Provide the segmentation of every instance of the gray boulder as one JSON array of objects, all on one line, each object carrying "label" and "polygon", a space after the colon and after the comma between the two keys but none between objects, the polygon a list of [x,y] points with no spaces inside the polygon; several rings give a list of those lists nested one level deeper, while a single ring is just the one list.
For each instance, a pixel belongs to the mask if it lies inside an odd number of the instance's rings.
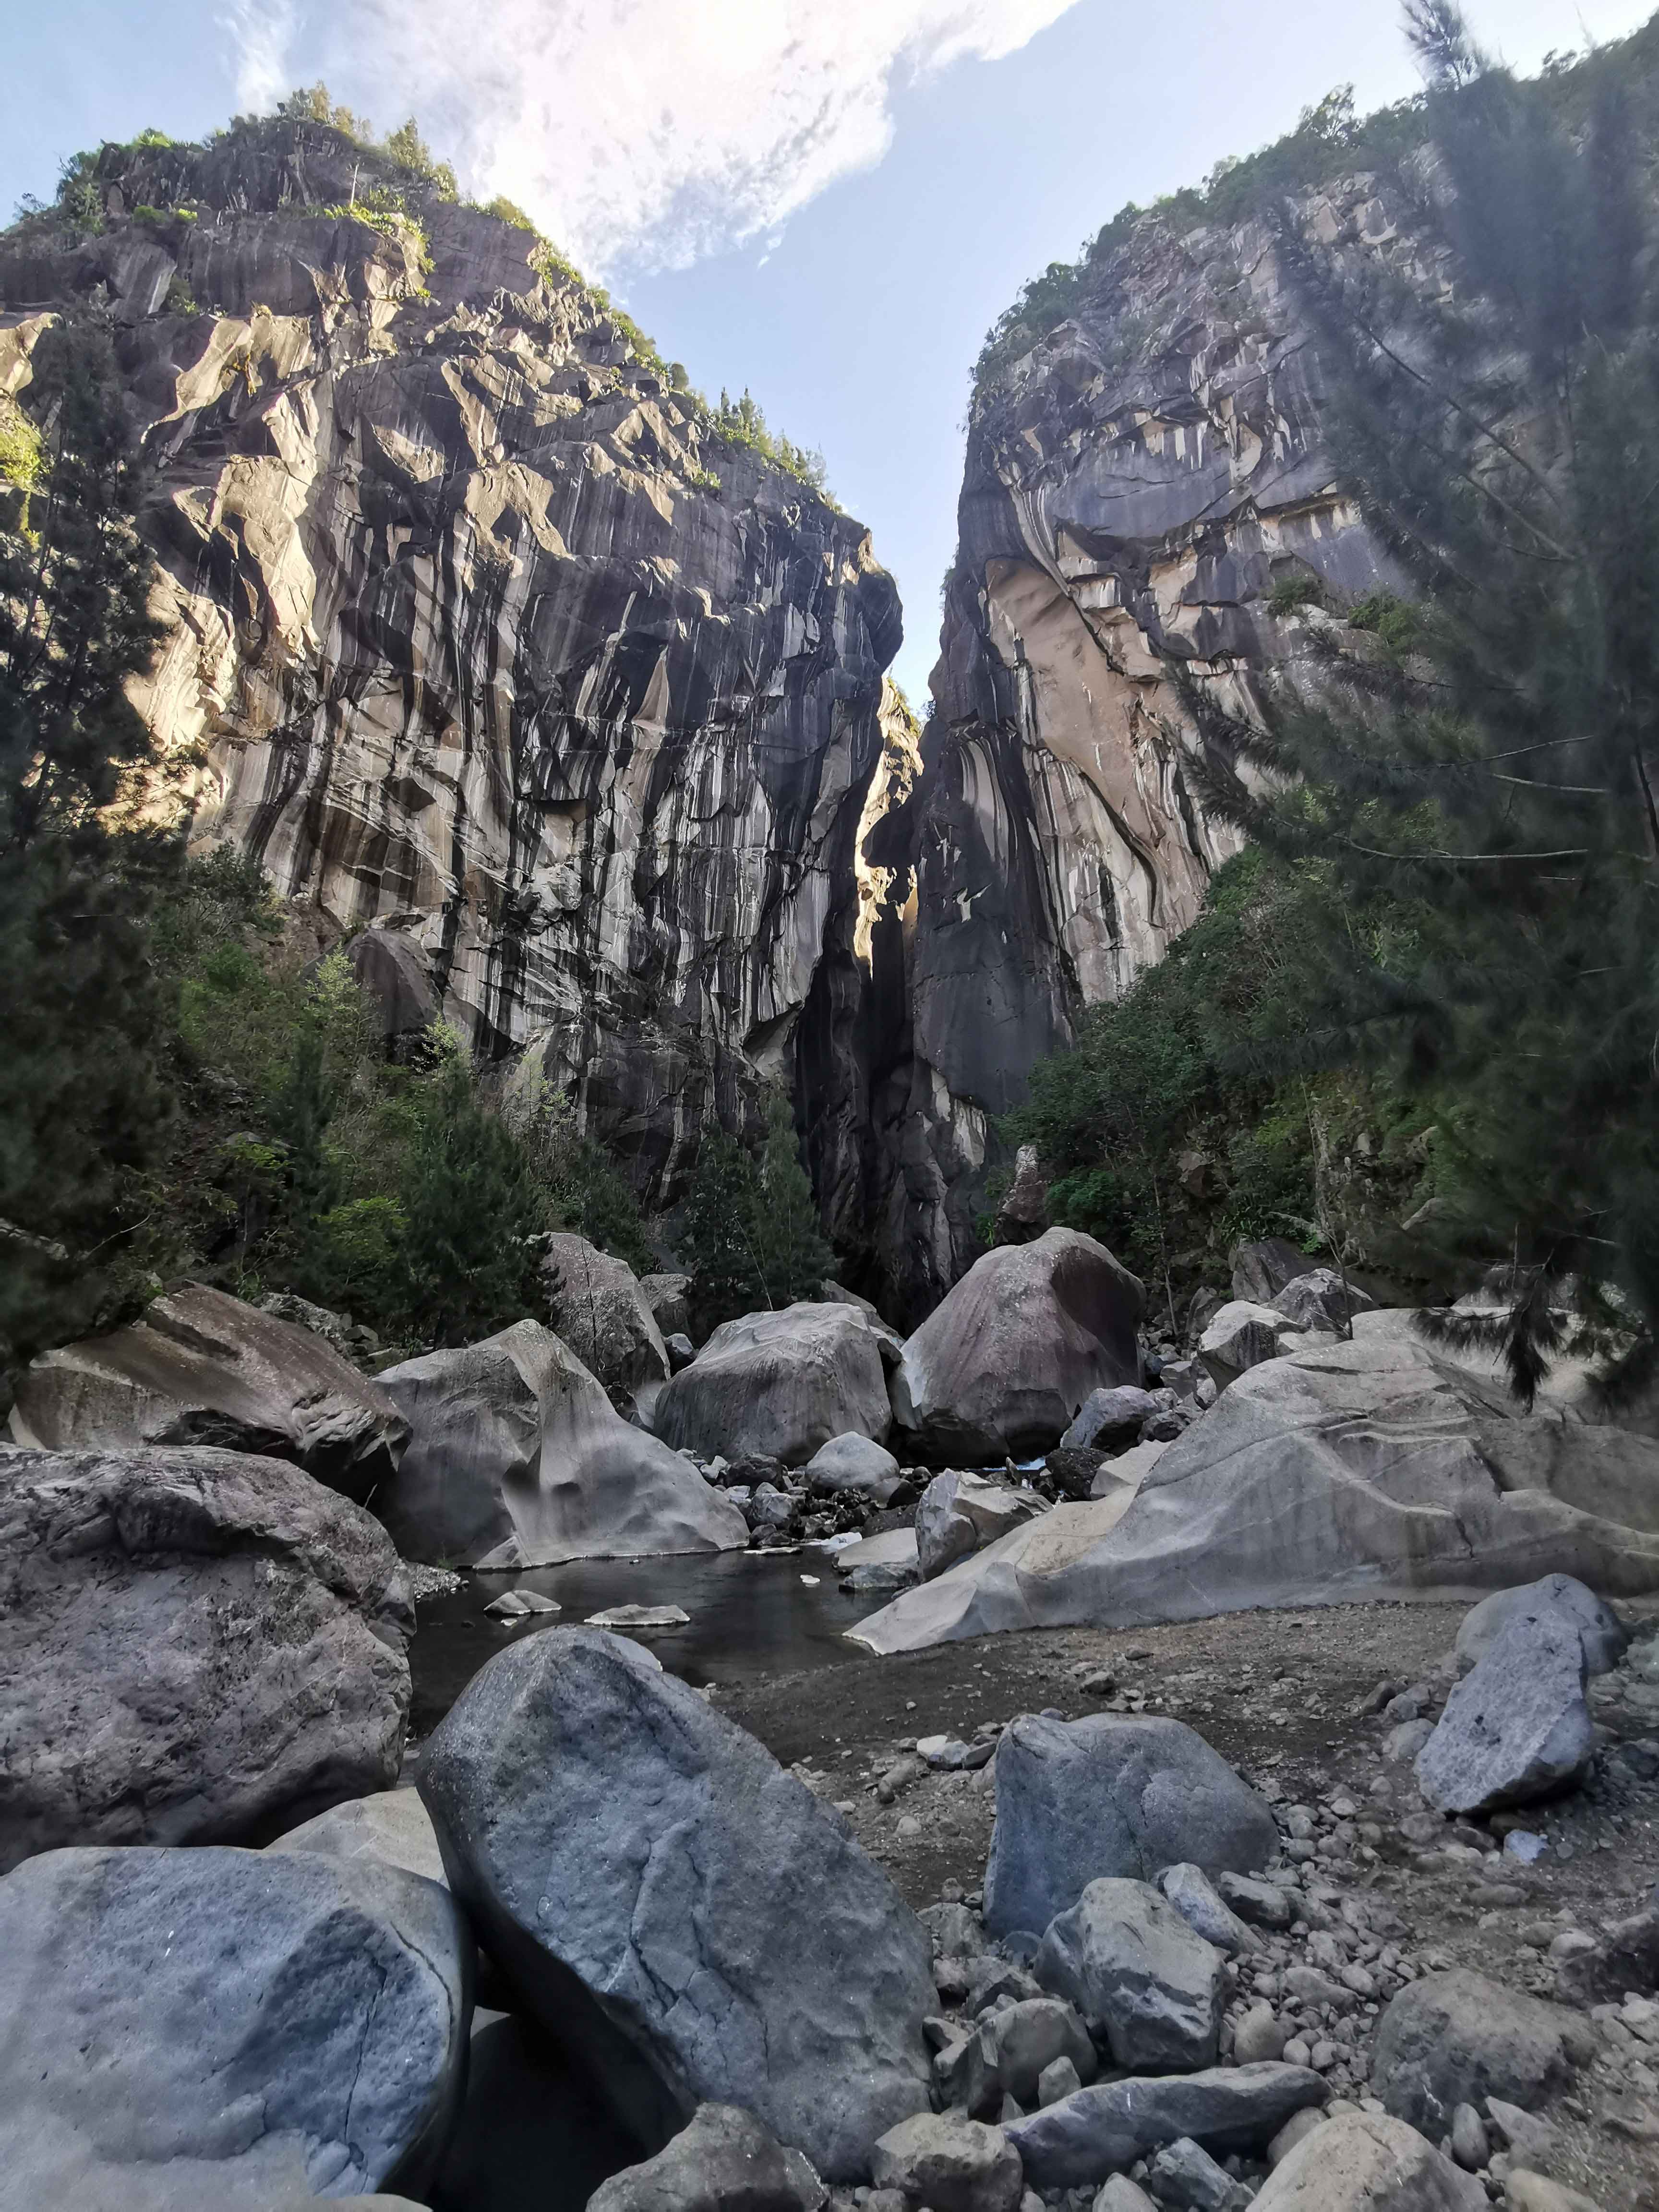
[{"label": "gray boulder", "polygon": [[1225,1392],[1246,1370],[1278,1358],[1299,1332],[1278,1310],[1252,1302],[1234,1300],[1222,1306],[1209,1321],[1198,1344],[1198,1359],[1218,1389]]},{"label": "gray boulder", "polygon": [[690,1276],[678,1273],[659,1273],[640,1277],[638,1287],[664,1339],[677,1335],[689,1336]]},{"label": "gray boulder", "polygon": [[1247,1955],[1262,1948],[1254,1929],[1230,1907],[1200,1868],[1190,1863],[1179,1863],[1159,1872],[1157,1887],[1193,1931],[1231,1956]]},{"label": "gray boulder", "polygon": [[1402,1600],[1430,1590],[1467,1598],[1565,1571],[1615,1597],[1659,1589],[1659,1442],[1609,1425],[1595,1426],[1545,1405],[1524,1415],[1507,1392],[1441,1358],[1395,1314],[1359,1314],[1353,1342],[1333,1341],[1253,1367],[1144,1471],[1133,1499],[1058,1506],[1039,1530],[1019,1530],[936,1581],[904,1594],[851,1632],[868,1648],[884,1653],[993,1632],[1081,1623],[1118,1629],[1251,1608]]},{"label": "gray boulder", "polygon": [[994,1242],[1000,1245],[1016,1245],[1031,1242],[1048,1227],[1048,1181],[1043,1172],[1037,1146],[1026,1143],[1018,1148],[1014,1171],[997,1211]]},{"label": "gray boulder", "polygon": [[1063,1449],[1098,1449],[1111,1453],[1125,1449],[1136,1441],[1142,1423],[1163,1410],[1160,1401],[1151,1393],[1134,1385],[1126,1384],[1092,1391],[1060,1441]]},{"label": "gray boulder", "polygon": [[552,1291],[552,1324],[562,1340],[606,1389],[620,1399],[632,1400],[669,1379],[671,1364],[662,1331],[641,1284],[626,1263],[579,1236],[562,1232],[547,1237],[543,1273]]},{"label": "gray boulder", "polygon": [[1298,1330],[1344,1334],[1356,1314],[1373,1309],[1376,1301],[1333,1268],[1316,1268],[1294,1277],[1269,1303]]},{"label": "gray boulder", "polygon": [[1073,1230],[1051,1229],[1031,1243],[996,1248],[981,1257],[905,1344],[902,1365],[892,1379],[893,1415],[910,1455],[936,1465],[977,1464],[1042,1453],[1057,1443],[1092,1390],[1139,1380],[1137,1328],[1144,1302],[1141,1285],[1101,1243]]},{"label": "gray boulder", "polygon": [[909,2202],[931,2207],[933,2212],[1016,2212],[1024,2187],[1020,2160],[1002,2130],[951,2114],[925,2113],[902,2122],[877,2142],[871,2160],[872,2182],[878,2189],[900,2191]]},{"label": "gray boulder", "polygon": [[926,1487],[915,1507],[915,1525],[917,1565],[924,1582],[942,1573],[957,1561],[1045,1511],[1043,1502],[1033,1493],[1019,1492],[977,1474],[952,1470],[936,1476]]},{"label": "gray boulder", "polygon": [[189,1282],[152,1301],[138,1321],[108,1334],[41,1353],[21,1377],[9,1420],[10,1436],[18,1445],[64,1452],[129,1450],[146,1446],[211,1446],[291,1461],[331,1487],[362,1501],[394,1474],[409,1426],[384,1388],[363,1376],[322,1337],[203,1284]]},{"label": "gray boulder", "polygon": [[1020,2156],[1027,2183],[1038,2191],[1092,2185],[1165,2144],[1188,2136],[1216,2154],[1258,2150],[1298,2111],[1324,2103],[1328,2092],[1322,2076],[1308,2069],[1266,2061],[1256,2065],[1213,2069],[1187,2075],[1132,2076],[1084,2088],[1060,2102],[1012,2124],[1006,2131]]},{"label": "gray boulder", "polygon": [[264,1848],[274,1852],[306,1851],[346,1858],[366,1858],[396,1867],[447,1886],[441,1856],[431,1822],[415,1788],[406,1786],[338,1803],[283,1834]]},{"label": "gray boulder", "polygon": [[1455,1649],[1461,1670],[1467,1671],[1481,1657],[1496,1638],[1518,1617],[1534,1621],[1547,1613],[1567,1618],[1577,1626],[1582,1638],[1586,1669],[1591,1675],[1607,1672],[1618,1665],[1630,1643],[1627,1632],[1610,1607],[1581,1581],[1558,1572],[1515,1589],[1493,1593],[1469,1611],[1460,1627]]},{"label": "gray boulder", "polygon": [[1310,1268],[1310,1255],[1284,1238],[1271,1238],[1235,1244],[1229,1255],[1232,1298],[1268,1304],[1291,1282]]},{"label": "gray boulder", "polygon": [[1463,2172],[1425,2136],[1392,2115],[1360,2111],[1343,2113],[1309,2130],[1282,2158],[1254,2201],[1255,2212],[1486,2212],[1486,2191],[1473,2174]]},{"label": "gray boulder", "polygon": [[[654,2157],[610,2177],[588,2200],[587,2212],[817,2212],[829,2194],[808,2160],[798,2151],[783,2148],[750,2113],[728,2105],[701,2104],[685,2127]],[[938,2212],[951,2212],[941,2202]]]},{"label": "gray boulder", "polygon": [[1082,2080],[1091,2080],[1098,2068],[1085,2021],[1073,2005],[1050,1996],[1021,1998],[1000,2007],[981,2024],[978,2033],[980,2053],[987,2070],[1000,2089],[1024,2106],[1035,2100],[1040,2077],[1058,2058],[1069,2059]]},{"label": "gray boulder", "polygon": [[815,1492],[832,1495],[848,1491],[872,1498],[878,1504],[885,1505],[901,1484],[900,1463],[885,1447],[862,1435],[851,1432],[831,1439],[815,1453],[805,1469],[808,1486]]},{"label": "gray boulder", "polygon": [[1249,2200],[1249,2192],[1242,2189],[1229,2172],[1190,2137],[1182,2137],[1158,2151],[1150,2162],[1148,2179],[1160,2202],[1179,2212],[1242,2212]]},{"label": "gray boulder", "polygon": [[1514,1614],[1469,1674],[1455,1686],[1436,1726],[1416,1757],[1414,1771],[1425,1798],[1444,1812],[1480,1813],[1528,1802],[1553,1792],[1583,1771],[1595,1751],[1594,1728],[1584,1696],[1585,1665],[1580,1625],[1562,1613]]},{"label": "gray boulder", "polygon": [[674,1376],[656,1402],[656,1432],[671,1446],[689,1449],[705,1458],[763,1452],[792,1465],[805,1464],[830,1439],[852,1433],[884,1442],[892,1421],[878,1341],[857,1307],[839,1303],[798,1303],[781,1310],[748,1315],[717,1328],[692,1363]]},{"label": "gray boulder", "polygon": [[1223,1953],[1199,1935],[1158,1891],[1142,1881],[1110,1878],[1091,1881],[1074,1906],[1054,1917],[1043,1936],[1035,1966],[1039,1981],[1076,2006],[1097,2040],[1104,2039],[1115,2065],[1127,2070],[1195,2069],[1216,2063],[1221,2011]]},{"label": "gray boulder", "polygon": [[473,1679],[427,1745],[420,1784],[456,1894],[524,2002],[647,2143],[664,2142],[701,2101],[742,2103],[830,2180],[863,2175],[872,2141],[929,2101],[921,2021],[935,2005],[928,1936],[845,1826],[761,1747],[627,1639],[592,1630],[553,1628],[500,1652]]},{"label": "gray boulder", "polygon": [[411,1436],[398,1474],[377,1496],[374,1506],[406,1558],[433,1564],[520,1569],[591,1557],[653,1555],[741,1549],[749,1539],[742,1513],[681,1455],[622,1418],[594,1377],[558,1336],[533,1321],[524,1321],[477,1345],[429,1353],[386,1371],[381,1383],[407,1419]]},{"label": "gray boulder", "polygon": [[460,2090],[470,2008],[471,1941],[444,1889],[384,1864],[301,1853],[280,1856],[211,1847],[185,1850],[66,1850],[34,1857],[0,1882],[0,2194],[15,2207],[119,2205],[125,2212],[220,2212],[220,2207],[393,2189],[420,2195],[443,2146]]},{"label": "gray boulder", "polygon": [[1268,1807],[1195,1732],[1177,1721],[1159,1717],[1099,1714],[1069,1723],[1037,1716],[1018,1719],[1003,1733],[995,1759],[996,1810],[985,1881],[984,1923],[994,1935],[1041,1931],[1077,1902],[1091,1882],[1106,1876],[1146,1881],[1170,1863],[1189,1860],[1208,1871],[1260,1869],[1278,1850],[1278,1832]]},{"label": "gray boulder", "polygon": [[1571,2078],[1576,2039],[1584,2032],[1572,2014],[1464,1968],[1426,1975],[1396,1993],[1382,2014],[1372,2053],[1371,2088],[1389,2112],[1436,2141],[1449,2132],[1458,2105],[1480,2105],[1491,2095],[1534,2110]]},{"label": "gray boulder", "polygon": [[388,1787],[398,1775],[411,1689],[404,1643],[414,1625],[396,1552],[370,1515],[288,1462],[201,1448],[108,1453],[0,1453],[0,1735],[6,1773],[0,1791],[0,1869],[67,1843],[173,1844],[255,1838],[339,1798]]}]

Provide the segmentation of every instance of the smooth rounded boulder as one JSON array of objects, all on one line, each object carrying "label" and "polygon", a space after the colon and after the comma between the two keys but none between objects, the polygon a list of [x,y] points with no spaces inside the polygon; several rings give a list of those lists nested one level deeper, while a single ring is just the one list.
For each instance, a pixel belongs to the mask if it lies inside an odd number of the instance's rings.
[{"label": "smooth rounded boulder", "polygon": [[1488,2201],[1485,2188],[1474,2174],[1463,2172],[1417,2130],[1387,2113],[1359,2112],[1344,2113],[1312,2127],[1278,2164],[1254,2202],[1257,2212],[1485,2212]]},{"label": "smooth rounded boulder", "polygon": [[0,1869],[62,1844],[254,1841],[337,1800],[389,1787],[398,1776],[411,1692],[404,1644],[415,1624],[398,1557],[386,1532],[366,1511],[289,1463],[224,1450],[178,1449],[113,1453],[0,1454]]},{"label": "smooth rounded boulder", "polygon": [[930,1464],[967,1466],[1030,1457],[1055,1446],[1095,1389],[1140,1382],[1137,1328],[1145,1303],[1141,1284],[1103,1245],[1076,1231],[1056,1228],[1024,1244],[999,1247],[981,1256],[904,1345],[902,1363],[891,1381],[894,1420],[909,1453]]},{"label": "smooth rounded boulder", "polygon": [[1533,2111],[1571,2078],[1575,2042],[1589,2033],[1577,2016],[1560,2007],[1509,1988],[1470,1970],[1459,1968],[1430,1974],[1406,1986],[1391,1999],[1379,2023],[1372,2055],[1372,2090],[1391,2113],[1436,2140],[1449,2131],[1459,2105],[1479,2106],[1493,2095]]},{"label": "smooth rounded boulder", "polygon": [[380,2190],[420,2196],[443,2148],[462,2084],[471,2002],[471,1942],[449,1895],[439,1886],[373,1862],[212,1848],[63,1850],[33,1858],[0,1882],[0,2194],[15,2206],[120,2206],[124,2212],[219,2212],[317,2196],[356,2197]]},{"label": "smooth rounded boulder", "polygon": [[898,1462],[885,1447],[862,1435],[849,1433],[831,1439],[817,1451],[805,1469],[809,1487],[816,1493],[831,1495],[850,1492],[871,1497],[878,1504],[885,1505],[900,1486],[901,1472]]},{"label": "smooth rounded boulder", "polygon": [[763,1454],[793,1466],[804,1465],[832,1439],[852,1433],[884,1443],[892,1422],[878,1340],[858,1308],[846,1304],[800,1302],[779,1310],[744,1316],[717,1328],[691,1364],[676,1375],[657,1399],[653,1419],[658,1435],[668,1444],[707,1459]]},{"label": "smooth rounded boulder", "polygon": [[427,1745],[419,1785],[437,1832],[452,1888],[521,1998],[647,2146],[664,2143],[700,2103],[740,2104],[831,2181],[864,2177],[871,2144],[900,2120],[929,2106],[930,2068],[921,2025],[936,2004],[927,1935],[845,1826],[758,1744],[628,1639],[588,1628],[551,1629],[497,1654],[474,1678]]},{"label": "smooth rounded boulder", "polygon": [[408,1419],[411,1436],[397,1476],[375,1496],[374,1505],[405,1557],[427,1564],[516,1570],[592,1557],[655,1556],[742,1548],[749,1540],[742,1513],[679,1455],[618,1414],[600,1384],[556,1334],[528,1319],[474,1346],[429,1353],[386,1371],[381,1382]]},{"label": "smooth rounded boulder", "polygon": [[59,1451],[120,1450],[150,1446],[217,1447],[292,1461],[325,1485],[362,1501],[394,1474],[408,1436],[408,1425],[384,1389],[359,1372],[320,1335],[201,1283],[185,1282],[151,1302],[139,1320],[107,1334],[41,1353],[21,1377],[9,1420],[10,1435],[21,1445]]},{"label": "smooth rounded boulder", "polygon": [[1098,1714],[1073,1723],[1025,1716],[1005,1729],[995,1758],[996,1810],[985,1881],[984,1924],[999,1937],[1019,1929],[1037,1936],[1078,1901],[1091,1882],[1107,1876],[1147,1882],[1169,1864],[1190,1861],[1207,1873],[1255,1871],[1268,1863],[1278,1849],[1278,1832],[1268,1806],[1200,1735],[1182,1723],[1161,1717]]}]

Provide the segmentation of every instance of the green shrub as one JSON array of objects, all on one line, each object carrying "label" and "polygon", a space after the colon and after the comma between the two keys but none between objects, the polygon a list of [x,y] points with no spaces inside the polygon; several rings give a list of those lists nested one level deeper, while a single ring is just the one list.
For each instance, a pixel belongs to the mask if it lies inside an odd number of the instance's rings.
[{"label": "green shrub", "polygon": [[1267,600],[1269,612],[1280,618],[1291,615],[1306,606],[1322,606],[1325,601],[1325,588],[1320,579],[1310,574],[1297,574],[1281,578],[1273,584]]}]

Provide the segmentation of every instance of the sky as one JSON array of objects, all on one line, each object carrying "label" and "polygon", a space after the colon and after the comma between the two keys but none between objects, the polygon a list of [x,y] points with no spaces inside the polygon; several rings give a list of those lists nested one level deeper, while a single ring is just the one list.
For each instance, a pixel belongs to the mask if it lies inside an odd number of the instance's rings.
[{"label": "sky", "polygon": [[[775,428],[825,454],[830,484],[899,580],[907,640],[895,672],[920,706],[937,646],[939,587],[951,556],[970,368],[987,329],[1029,276],[1078,250],[1127,200],[1145,204],[1279,136],[1332,87],[1351,82],[1362,111],[1404,96],[1418,83],[1391,0],[1172,0],[1151,15],[1119,0],[58,0],[27,9],[17,0],[0,100],[0,222],[25,191],[48,197],[68,154],[152,125],[188,137],[317,79],[384,131],[410,113],[477,197],[505,191],[615,295],[708,397],[749,387]],[[1475,34],[1516,69],[1636,27],[1652,0],[1466,0]]]}]

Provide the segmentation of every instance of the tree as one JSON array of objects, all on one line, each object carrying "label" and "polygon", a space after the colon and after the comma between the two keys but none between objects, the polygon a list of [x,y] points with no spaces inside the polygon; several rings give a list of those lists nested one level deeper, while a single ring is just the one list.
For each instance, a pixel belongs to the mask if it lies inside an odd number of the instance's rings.
[{"label": "tree", "polygon": [[1528,1401],[1564,1340],[1602,1351],[1608,1389],[1630,1389],[1653,1374],[1659,1304],[1659,344],[1642,271],[1652,227],[1617,66],[1583,65],[1569,112],[1554,82],[1525,85],[1482,61],[1449,0],[1413,0],[1408,23],[1429,74],[1428,118],[1453,192],[1443,215],[1454,283],[1404,294],[1304,245],[1287,210],[1280,245],[1312,318],[1332,398],[1336,459],[1410,593],[1393,620],[1316,635],[1314,674],[1267,684],[1258,724],[1188,689],[1205,749],[1192,764],[1210,799],[1283,861],[1322,871],[1336,894],[1308,935],[1287,1049],[1303,1066],[1364,1061],[1443,1102],[1438,1145],[1456,1171],[1438,1234],[1465,1256],[1506,1261],[1510,1295],[1497,1324],[1445,1321],[1443,1328],[1502,1347],[1516,1390]]},{"label": "tree", "polygon": [[823,1237],[810,1180],[801,1163],[790,1103],[781,1091],[774,1090],[767,1097],[767,1130],[758,1169],[753,1232],[761,1279],[769,1304],[776,1308],[819,1295],[821,1283],[834,1269],[834,1255]]},{"label": "tree", "polygon": [[767,1132],[758,1161],[717,1123],[705,1125],[679,1248],[692,1277],[693,1319],[700,1333],[726,1319],[764,1307],[775,1310],[819,1293],[819,1286],[834,1265],[832,1251],[823,1238],[809,1179],[801,1164],[789,1102],[775,1090],[766,1098]]},{"label": "tree", "polygon": [[152,736],[126,696],[126,683],[149,667],[161,632],[148,614],[149,563],[132,525],[138,496],[137,464],[125,433],[110,337],[96,323],[53,331],[37,347],[31,406],[48,425],[27,503],[0,504],[0,1216],[17,1231],[0,1273],[0,1341],[15,1361],[97,1310],[106,1263],[134,1214],[135,1177],[153,1157],[171,1104],[161,1052],[161,1004],[145,932],[158,890],[178,865],[175,840],[118,811],[118,801],[141,792],[154,802],[161,767]]}]

